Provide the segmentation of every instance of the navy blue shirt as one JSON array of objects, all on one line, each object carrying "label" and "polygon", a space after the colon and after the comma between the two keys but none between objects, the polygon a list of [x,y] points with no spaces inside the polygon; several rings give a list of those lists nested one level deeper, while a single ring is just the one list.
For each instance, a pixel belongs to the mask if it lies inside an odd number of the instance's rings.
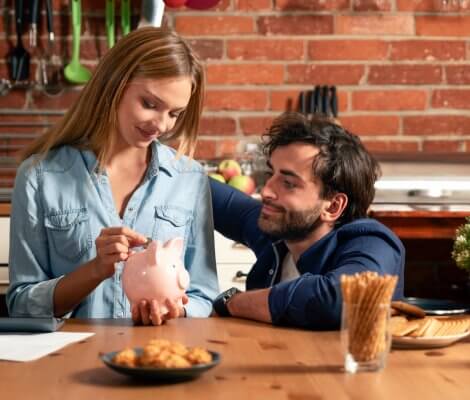
[{"label": "navy blue shirt", "polygon": [[282,262],[288,251],[284,241],[271,237],[260,230],[257,223],[261,208],[260,202],[229,186],[210,179],[214,213],[214,225],[216,230],[228,238],[244,244],[254,251],[257,260],[248,274],[246,285],[247,290],[266,288],[270,287],[269,306],[273,324],[286,325],[318,330],[338,329],[340,325],[342,300],[340,282],[341,275],[345,274],[349,275],[366,271],[375,271],[380,274],[398,275],[398,283],[392,298],[397,299],[403,298],[405,250],[401,242],[393,232],[376,220],[369,218],[359,219],[336,228],[315,243],[301,255],[296,265],[301,277],[288,281],[280,282]]}]

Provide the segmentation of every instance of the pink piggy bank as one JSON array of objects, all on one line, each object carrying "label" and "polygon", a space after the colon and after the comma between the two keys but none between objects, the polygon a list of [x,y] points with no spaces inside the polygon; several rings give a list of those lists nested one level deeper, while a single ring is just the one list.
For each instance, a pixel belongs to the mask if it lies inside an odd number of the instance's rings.
[{"label": "pink piggy bank", "polygon": [[175,301],[182,307],[182,298],[189,284],[189,275],[182,262],[183,238],[174,238],[163,244],[159,241],[152,241],[145,250],[132,254],[128,259],[123,270],[122,279],[123,288],[126,295],[131,303],[137,303],[142,300],[157,300],[160,308],[162,314],[169,312],[164,302],[168,299]]}]

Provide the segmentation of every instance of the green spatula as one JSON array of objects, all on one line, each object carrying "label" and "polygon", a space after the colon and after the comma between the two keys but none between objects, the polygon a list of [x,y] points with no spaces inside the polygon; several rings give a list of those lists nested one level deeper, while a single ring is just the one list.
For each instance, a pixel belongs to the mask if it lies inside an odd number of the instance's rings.
[{"label": "green spatula", "polygon": [[80,64],[80,46],[81,24],[81,0],[72,0],[72,18],[73,32],[72,41],[73,45],[71,62],[64,68],[64,75],[67,80],[72,83],[81,84],[86,83],[91,77],[91,72],[86,68]]}]

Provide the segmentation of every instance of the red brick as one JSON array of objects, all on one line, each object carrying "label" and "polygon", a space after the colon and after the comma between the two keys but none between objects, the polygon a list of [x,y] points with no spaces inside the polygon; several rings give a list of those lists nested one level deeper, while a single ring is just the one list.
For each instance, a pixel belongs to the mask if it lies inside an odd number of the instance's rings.
[{"label": "red brick", "polygon": [[272,0],[235,0],[235,9],[245,11],[264,11],[271,10],[273,6],[272,4]]},{"label": "red brick", "polygon": [[450,90],[434,90],[432,98],[432,108],[442,108],[465,109],[470,109],[470,89],[463,89],[459,90],[454,89]]},{"label": "red brick", "polygon": [[360,65],[324,65],[312,64],[310,65],[288,65],[287,70],[288,74],[287,83],[313,84],[346,85],[350,85],[359,84],[364,75],[364,66]]},{"label": "red brick", "polygon": [[336,16],[335,33],[340,34],[347,34],[354,35],[358,34],[365,35],[377,35],[381,34],[392,35],[414,35],[414,20],[412,15],[380,15],[372,14],[370,15],[361,15],[357,16],[345,15],[340,15]]},{"label": "red brick", "polygon": [[52,97],[48,96],[40,92],[36,92],[33,97],[34,108],[42,109],[59,110],[66,110],[78,99],[81,89],[80,87],[75,88],[71,87],[67,87],[65,91],[59,96]]},{"label": "red brick", "polygon": [[419,90],[382,90],[372,91],[367,90],[363,91],[355,91],[352,95],[352,110],[375,110],[379,111],[402,110],[423,110],[426,108],[427,98],[427,92]]},{"label": "red brick", "polygon": [[26,91],[19,89],[13,89],[6,95],[0,96],[0,108],[9,108],[13,109],[18,108],[24,108],[26,105]]},{"label": "red brick", "polygon": [[365,146],[370,152],[375,153],[403,152],[417,152],[419,149],[418,142],[414,141],[400,141],[392,140],[394,141],[386,140],[374,140],[370,141],[368,140],[363,142]]},{"label": "red brick", "polygon": [[241,129],[244,135],[256,135],[261,136],[270,126],[275,116],[267,116],[265,117],[244,117],[240,118]]},{"label": "red brick", "polygon": [[387,42],[379,40],[315,40],[308,43],[308,55],[310,59],[315,60],[384,60],[387,58],[388,46]]},{"label": "red brick", "polygon": [[442,82],[442,71],[440,66],[428,65],[382,65],[380,66],[376,65],[374,66],[370,66],[368,81],[371,84],[437,84]]},{"label": "red brick", "polygon": [[257,22],[258,26],[258,31],[262,34],[304,35],[333,34],[333,17],[328,15],[289,15],[287,16],[264,16],[259,18]]},{"label": "red brick", "polygon": [[216,157],[216,142],[215,140],[211,140],[199,139],[197,143],[196,150],[194,156],[194,158],[199,160],[206,159],[212,159]]},{"label": "red brick", "polygon": [[409,40],[407,41],[395,41],[391,42],[391,49],[390,60],[423,60],[427,61],[442,60],[461,60],[465,59],[466,50],[464,41],[445,41],[423,40]]},{"label": "red brick", "polygon": [[446,66],[446,72],[447,82],[450,84],[470,84],[470,65],[455,65],[453,66]]},{"label": "red brick", "polygon": [[438,16],[416,16],[416,35],[421,36],[453,36],[470,37],[470,16],[446,16],[440,15]]},{"label": "red brick", "polygon": [[353,3],[353,10],[356,11],[390,11],[391,9],[391,1],[389,0],[384,0],[380,1],[374,0],[355,0]]},{"label": "red brick", "polygon": [[[279,91],[271,91],[271,105],[270,109],[276,111],[293,111],[299,109],[299,97],[301,90],[283,90]],[[338,109],[339,111],[348,109],[348,92],[341,90],[337,92],[338,98]],[[306,88],[305,91],[314,89],[312,88]]]},{"label": "red brick", "polygon": [[189,42],[192,47],[202,60],[221,59],[223,56],[223,47],[224,45],[222,40],[210,40],[189,40]]},{"label": "red brick", "polygon": [[228,140],[230,139],[225,139],[217,142],[217,149],[216,153],[217,157],[222,158],[222,157],[227,158],[232,158],[237,154],[239,149],[240,141],[236,139]]},{"label": "red brick", "polygon": [[245,110],[252,111],[262,111],[266,109],[268,105],[268,99],[267,92],[259,90],[248,90],[244,91],[240,90],[209,90],[206,92],[205,103],[206,110],[232,110],[241,111]]},{"label": "red brick", "polygon": [[210,84],[280,84],[284,82],[284,66],[277,64],[217,64],[207,65],[207,82]]},{"label": "red brick", "polygon": [[182,15],[175,18],[175,29],[179,34],[192,36],[197,35],[232,35],[253,33],[255,26],[253,17],[237,16],[184,16]]},{"label": "red brick", "polygon": [[423,115],[421,116],[407,116],[403,117],[403,133],[407,135],[470,135],[470,117],[459,115]]},{"label": "red brick", "polygon": [[342,125],[353,133],[360,136],[365,135],[394,135],[398,134],[399,126],[399,117],[395,116],[362,115],[357,116],[343,116],[340,118]]},{"label": "red brick", "polygon": [[414,1],[406,0],[397,0],[397,11],[427,11],[436,12],[436,2],[440,2],[442,0],[412,0]]},{"label": "red brick", "polygon": [[220,136],[233,135],[236,131],[236,122],[233,118],[207,117],[203,117],[200,124],[199,129],[199,135]]},{"label": "red brick", "polygon": [[464,144],[464,151],[470,153],[470,141],[465,141]]},{"label": "red brick", "polygon": [[278,10],[292,10],[309,11],[340,10],[349,10],[349,0],[275,0],[275,8]]},{"label": "red brick", "polygon": [[263,40],[258,39],[254,40],[233,40],[227,42],[227,54],[229,58],[241,60],[298,60],[304,58],[304,45],[303,41],[297,40]]},{"label": "red brick", "polygon": [[423,143],[423,152],[442,153],[447,153],[452,152],[452,153],[461,151],[464,147],[463,143],[459,141],[439,140],[425,140]]}]

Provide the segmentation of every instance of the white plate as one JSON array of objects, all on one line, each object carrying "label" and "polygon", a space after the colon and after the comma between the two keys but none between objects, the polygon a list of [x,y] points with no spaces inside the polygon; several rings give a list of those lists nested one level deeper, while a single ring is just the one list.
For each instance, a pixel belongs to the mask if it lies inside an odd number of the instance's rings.
[{"label": "white plate", "polygon": [[416,337],[418,338],[402,336],[404,337],[392,336],[392,345],[394,348],[409,349],[416,349],[435,348],[444,347],[452,344],[470,335],[470,331],[461,334],[448,336],[428,337]]}]

